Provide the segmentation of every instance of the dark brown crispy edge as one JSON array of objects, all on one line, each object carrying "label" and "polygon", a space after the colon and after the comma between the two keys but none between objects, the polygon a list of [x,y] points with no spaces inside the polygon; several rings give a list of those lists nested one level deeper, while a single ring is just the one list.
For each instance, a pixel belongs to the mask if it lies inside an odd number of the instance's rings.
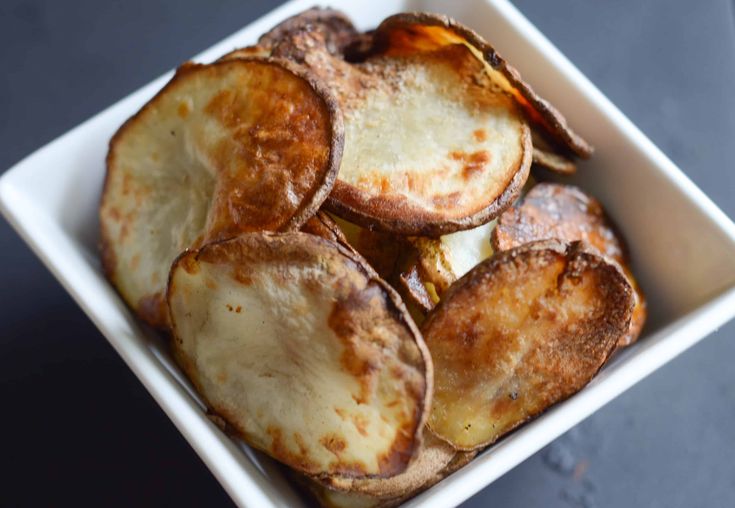
[{"label": "dark brown crispy edge", "polygon": [[428,422],[427,426],[430,431],[459,450],[468,452],[481,450],[497,442],[517,428],[577,393],[592,380],[614,352],[620,339],[628,330],[634,306],[634,294],[630,282],[617,263],[593,251],[584,242],[574,242],[566,243],[552,239],[529,243],[508,250],[496,252],[493,256],[483,261],[449,287],[444,296],[428,316],[421,328],[423,333],[432,323],[434,318],[453,297],[456,293],[467,290],[484,282],[487,276],[499,266],[506,263],[514,263],[521,256],[537,255],[543,253],[563,256],[566,262],[564,270],[560,276],[574,276],[584,270],[601,268],[607,272],[609,287],[616,287],[619,291],[609,292],[618,296],[614,301],[607,300],[612,311],[605,315],[605,325],[597,328],[599,334],[604,334],[603,356],[596,371],[590,375],[586,382],[564,397],[557,400],[551,405],[520,420],[494,439],[468,448],[458,446],[434,431]]},{"label": "dark brown crispy edge", "polygon": [[318,504],[327,508],[333,508],[338,505],[331,504],[323,493],[328,490],[345,494],[359,496],[364,500],[372,499],[375,503],[372,508],[391,508],[399,506],[404,502],[428,490],[469,463],[478,455],[478,451],[463,451],[457,450],[449,463],[441,470],[437,472],[424,483],[413,490],[397,494],[391,497],[391,491],[386,491],[379,495],[356,490],[352,491],[348,490],[343,491],[331,489],[307,477],[291,472],[292,478],[298,485],[306,490],[306,494],[315,500]]},{"label": "dark brown crispy edge", "polygon": [[[306,82],[322,101],[329,117],[331,130],[330,151],[324,178],[320,185],[316,186],[312,195],[304,200],[300,209],[282,228],[286,230],[297,229],[318,210],[331,191],[338,173],[344,146],[344,127],[341,110],[332,92],[317,78],[305,68],[287,60],[256,57],[249,58],[234,58],[205,65],[186,62],[178,68],[172,79],[118,129],[109,141],[108,153],[105,160],[106,168],[98,210],[98,217],[100,224],[99,250],[103,273],[116,289],[118,288],[115,273],[116,257],[101,212],[109,191],[110,174],[114,171],[115,148],[120,140],[126,133],[148,110],[153,108],[161,96],[178,85],[183,78],[197,71],[217,66],[236,66],[255,63],[278,67],[285,70],[297,78]],[[154,327],[165,331],[171,326],[165,308],[165,298],[161,292],[145,296],[143,302],[132,302],[118,290],[118,292],[126,303],[142,321]]]},{"label": "dark brown crispy edge", "polygon": [[380,52],[388,43],[387,35],[393,30],[405,29],[413,25],[424,25],[442,27],[463,38],[482,53],[487,63],[506,77],[511,84],[520,92],[521,97],[515,97],[532,122],[538,124],[554,138],[581,158],[588,158],[593,154],[594,147],[569,127],[564,116],[546,100],[539,96],[530,85],[523,81],[518,71],[499,55],[495,49],[476,32],[448,16],[422,12],[399,13],[387,18],[379,25],[374,34],[374,51]]},{"label": "dark brown crispy edge", "polygon": [[405,292],[407,297],[425,314],[432,310],[435,305],[431,298],[421,277],[420,272],[420,268],[414,263],[409,266],[406,270],[398,274],[398,279],[400,286]]},{"label": "dark brown crispy edge", "polygon": [[437,237],[446,234],[477,227],[497,217],[514,202],[519,195],[528,177],[532,158],[532,145],[529,127],[525,123],[522,127],[522,156],[513,176],[503,192],[484,208],[468,216],[457,218],[450,218],[438,213],[434,213],[408,204],[403,200],[371,196],[355,187],[338,179],[324,205],[327,210],[353,223],[371,230],[376,230],[394,233],[401,235]]},{"label": "dark brown crispy edge", "polygon": [[237,48],[219,57],[216,61],[221,61],[239,58],[248,58],[257,57],[266,58],[271,55],[271,49],[256,44],[249,46]]},{"label": "dark brown crispy edge", "polygon": [[540,167],[558,174],[565,175],[571,175],[577,172],[577,166],[573,161],[557,153],[533,146],[533,167]]},{"label": "dark brown crispy edge", "polygon": [[[259,233],[246,233],[233,238],[211,242],[199,248],[184,251],[173,262],[169,272],[166,290],[166,307],[171,317],[171,294],[174,288],[174,273],[184,263],[198,262],[200,257],[206,254],[207,250],[231,242],[241,242],[257,237],[266,243],[299,244],[305,248],[332,249],[352,263],[367,279],[367,284],[375,284],[384,294],[388,310],[398,322],[407,328],[420,354],[424,380],[424,392],[418,401],[415,418],[415,426],[409,436],[403,435],[397,436],[388,453],[396,455],[395,460],[385,461],[392,465],[399,465],[399,469],[381,475],[385,477],[399,474],[405,470],[420,448],[422,440],[422,432],[431,409],[431,403],[433,395],[433,365],[429,351],[418,328],[414,322],[399,295],[393,288],[378,276],[362,257],[336,242],[304,232],[284,232],[280,233],[263,232]],[[177,334],[174,320],[170,317],[171,325],[171,347],[174,358],[208,408],[208,412],[223,419],[232,435],[248,442],[244,433],[230,422],[226,418],[204,395],[194,370],[187,360],[179,351],[177,345],[180,341]],[[353,475],[335,475],[326,473],[312,477],[327,485],[332,477],[360,477]],[[411,446],[407,453],[394,450],[399,441],[411,440]],[[370,477],[382,477],[374,475]]]},{"label": "dark brown crispy edge", "polygon": [[304,30],[317,30],[324,34],[327,50],[332,54],[342,54],[354,41],[359,39],[360,34],[350,19],[343,12],[331,8],[313,7],[286,19],[272,28],[258,39],[257,45],[262,47],[271,48],[292,34]]}]

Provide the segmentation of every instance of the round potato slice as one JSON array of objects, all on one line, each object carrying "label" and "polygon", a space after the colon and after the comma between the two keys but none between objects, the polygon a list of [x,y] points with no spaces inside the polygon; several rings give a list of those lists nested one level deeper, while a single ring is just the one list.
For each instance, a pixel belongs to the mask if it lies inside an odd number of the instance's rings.
[{"label": "round potato slice", "polygon": [[303,31],[291,35],[287,42],[274,49],[274,56],[291,59],[307,67],[334,91],[345,119],[345,147],[337,182],[325,206],[338,216],[369,229],[408,235],[436,236],[481,225],[498,215],[514,201],[528,176],[532,153],[529,126],[514,100],[496,86],[488,76],[483,63],[464,45],[447,46],[431,52],[418,51],[400,56],[378,56],[353,64],[329,53],[323,35],[315,31]]},{"label": "round potato slice", "polygon": [[396,293],[348,250],[333,242],[303,232],[288,233],[251,233],[182,254],[172,267],[167,297],[173,324],[173,350],[178,361],[205,401],[248,443],[301,472],[318,477],[388,477],[404,472],[420,445],[420,434],[431,396],[432,372],[430,357],[417,330]]},{"label": "round potato slice", "polygon": [[496,250],[506,250],[526,243],[553,238],[564,242],[583,241],[600,253],[620,264],[634,289],[635,305],[628,333],[621,337],[619,346],[624,347],[636,341],[640,334],[647,316],[646,300],[629,267],[628,257],[622,240],[598,201],[577,187],[550,183],[540,183],[532,188],[520,203],[507,210],[500,218],[492,236],[493,245]]},{"label": "round potato slice", "polygon": [[422,330],[433,359],[435,371],[435,387],[433,405],[428,424],[432,431],[459,449],[472,450],[492,444],[500,437],[552,405],[570,396],[587,384],[602,366],[628,328],[633,305],[632,291],[626,278],[615,264],[608,263],[599,255],[583,251],[579,243],[567,245],[552,241],[530,244],[496,254],[476,267],[451,287],[423,324]]},{"label": "round potato slice", "polygon": [[491,220],[514,201],[528,176],[532,153],[529,128],[510,98],[496,88],[483,72],[482,64],[464,46],[453,46],[430,52],[421,52],[399,57],[376,57],[354,66],[342,86],[336,88],[345,119],[345,149],[339,176],[326,206],[338,215],[365,227],[409,235],[435,236],[478,226]]},{"label": "round potato slice", "polygon": [[489,78],[501,89],[513,97],[531,121],[545,133],[557,142],[581,157],[588,158],[595,150],[590,144],[569,127],[564,116],[547,101],[536,94],[530,85],[523,81],[518,71],[504,60],[490,44],[474,31],[449,17],[427,13],[400,13],[385,19],[373,33],[374,46],[372,54],[397,55],[413,54],[417,51],[435,51],[440,48],[455,45],[463,45],[470,49],[477,58],[482,61]]},{"label": "round potato slice", "polygon": [[107,158],[107,173],[100,210],[102,255],[105,272],[127,302],[147,323],[164,328],[169,324],[163,295],[171,262],[182,250],[247,231],[297,229],[317,210],[330,191],[339,167],[343,141],[343,122],[331,94],[291,62],[256,59],[239,59],[207,65],[185,64],[171,81],[113,136]]}]

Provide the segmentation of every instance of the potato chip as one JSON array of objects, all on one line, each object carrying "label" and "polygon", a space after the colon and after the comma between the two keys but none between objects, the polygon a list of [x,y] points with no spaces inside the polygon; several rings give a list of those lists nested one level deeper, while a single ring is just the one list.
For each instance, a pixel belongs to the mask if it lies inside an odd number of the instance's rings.
[{"label": "potato chip", "polygon": [[460,45],[467,47],[483,63],[489,77],[496,86],[513,97],[523,109],[530,120],[552,138],[580,157],[588,158],[595,149],[589,143],[571,129],[563,115],[547,101],[534,92],[530,85],[523,81],[518,71],[500,56],[491,45],[473,30],[448,17],[429,13],[402,13],[389,17],[382,22],[373,34],[374,44],[372,54],[393,55],[393,56],[414,55],[418,51],[433,52],[449,46]]},{"label": "potato chip", "polygon": [[402,474],[389,478],[363,479],[338,479],[327,482],[328,488],[321,484],[312,482],[309,487],[323,506],[341,508],[373,507],[386,508],[399,505],[403,501],[429,488],[464,465],[477,454],[473,452],[457,451],[450,445],[425,430],[423,443],[416,458]]},{"label": "potato chip", "polygon": [[307,30],[290,34],[289,38],[273,50],[274,57],[287,58],[307,67],[334,91],[345,119],[345,147],[339,177],[325,207],[340,217],[369,229],[408,235],[435,236],[484,224],[499,214],[514,201],[528,176],[532,153],[529,127],[515,103],[490,80],[483,64],[464,46],[445,47],[432,52],[418,52],[398,57],[377,56],[360,63],[350,63],[330,53],[321,32]]},{"label": "potato chip", "polygon": [[361,36],[348,17],[340,11],[329,8],[314,7],[289,18],[280,23],[259,38],[258,45],[263,47],[272,48],[290,40],[296,34],[302,32],[317,32],[322,35],[327,50],[334,55],[340,55],[354,42],[359,40]]},{"label": "potato chip", "polygon": [[619,233],[605,213],[600,203],[577,187],[550,183],[540,183],[531,189],[519,204],[514,205],[501,216],[492,236],[493,245],[498,250],[504,250],[516,247],[529,242],[553,238],[564,242],[583,241],[602,254],[612,259],[621,265],[633,288],[636,302],[629,330],[620,340],[620,346],[626,346],[632,343],[638,338],[645,322],[647,314],[645,298],[630,269],[627,253]]},{"label": "potato chip", "polygon": [[167,295],[172,320],[175,357],[202,397],[248,443],[301,472],[325,479],[342,476],[351,478],[395,476],[405,470],[416,453],[432,389],[432,363],[420,335],[397,294],[355,255],[338,244],[304,232],[286,233],[248,233],[227,241],[211,243],[182,255],[173,265]]},{"label": "potato chip", "polygon": [[207,65],[185,64],[162,90],[120,129],[111,140],[107,161],[107,173],[100,210],[103,262],[106,273],[128,304],[149,324],[165,328],[168,322],[163,295],[171,262],[182,250],[247,231],[297,229],[317,210],[330,191],[339,166],[343,141],[342,118],[329,91],[291,63],[254,59],[239,59]]},{"label": "potato chip", "polygon": [[617,265],[606,262],[605,258],[583,250],[580,243],[566,245],[556,241],[531,244],[498,253],[473,269],[450,288],[421,327],[434,364],[434,400],[428,424],[432,431],[459,449],[472,450],[492,444],[500,437],[552,405],[569,397],[587,384],[602,366],[628,328],[633,305],[632,289]]}]

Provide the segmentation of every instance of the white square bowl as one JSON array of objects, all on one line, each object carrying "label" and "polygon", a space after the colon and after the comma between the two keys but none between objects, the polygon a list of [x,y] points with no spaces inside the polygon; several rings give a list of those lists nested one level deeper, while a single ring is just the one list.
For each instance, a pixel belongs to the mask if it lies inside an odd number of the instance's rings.
[{"label": "white square bowl", "polygon": [[[521,71],[525,78],[568,117],[570,123],[598,148],[594,157],[571,180],[600,199],[628,238],[635,270],[648,297],[650,318],[641,341],[617,356],[586,389],[504,439],[464,468],[406,504],[411,506],[440,507],[459,504],[660,366],[735,316],[735,225],[506,0],[464,0],[449,2],[426,0],[331,0],[330,5],[346,12],[363,28],[372,27],[389,14],[409,10],[444,12],[475,28]],[[239,505],[264,507],[305,505],[271,460],[222,434],[206,417],[201,402],[172,361],[165,343],[138,324],[103,276],[97,254],[97,211],[108,140],[115,130],[170,78],[169,72],[26,158],[0,178],[0,204],[6,217],[99,328]],[[199,55],[196,60],[209,61],[234,48],[254,42],[259,35],[284,18],[311,6],[314,0],[293,0]]]}]

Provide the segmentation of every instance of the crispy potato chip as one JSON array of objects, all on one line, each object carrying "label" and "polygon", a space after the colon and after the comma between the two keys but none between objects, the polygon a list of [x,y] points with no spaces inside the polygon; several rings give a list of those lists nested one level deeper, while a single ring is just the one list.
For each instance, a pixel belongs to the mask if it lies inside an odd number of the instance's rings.
[{"label": "crispy potato chip", "polygon": [[434,236],[478,226],[491,220],[514,201],[527,178],[531,159],[530,131],[510,99],[497,90],[482,71],[482,66],[465,47],[455,46],[432,52],[398,57],[379,57],[351,66],[349,73],[335,88],[345,117],[345,149],[339,176],[326,206],[339,216],[369,228],[402,234]]},{"label": "crispy potato chip", "polygon": [[289,18],[280,23],[259,38],[258,45],[263,47],[272,48],[289,41],[296,34],[302,32],[319,32],[323,37],[326,48],[330,54],[337,55],[343,54],[344,50],[362,37],[346,15],[340,11],[329,8],[314,7]]},{"label": "crispy potato chip", "polygon": [[628,328],[633,305],[632,289],[617,265],[606,262],[605,258],[583,250],[580,243],[566,245],[556,241],[529,244],[496,254],[476,267],[451,287],[423,324],[422,330],[433,359],[435,371],[435,387],[433,405],[428,424],[435,433],[459,449],[472,450],[492,444],[500,437],[552,405],[569,397],[587,384],[602,366]]},{"label": "crispy potato chip", "polygon": [[431,396],[432,374],[431,359],[416,328],[397,294],[349,251],[335,243],[308,233],[248,233],[230,240],[208,244],[179,257],[172,268],[167,295],[173,327],[175,357],[203,398],[244,440],[295,469],[317,477],[385,477],[403,473],[419,447],[421,431]]},{"label": "crispy potato chip", "polygon": [[343,122],[331,94],[292,63],[255,59],[239,59],[207,65],[185,64],[156,96],[120,128],[111,141],[107,161],[107,173],[100,210],[103,263],[107,275],[130,306],[149,324],[165,328],[168,322],[163,295],[171,262],[185,249],[245,231],[298,229],[319,207],[330,191],[338,170],[343,141]]},{"label": "crispy potato chip", "polygon": [[484,62],[486,71],[491,81],[502,90],[512,96],[523,109],[531,121],[559,143],[566,147],[580,157],[587,158],[593,153],[594,149],[590,144],[569,127],[565,118],[547,101],[536,94],[528,83],[523,81],[518,71],[506,62],[487,41],[471,29],[448,17],[429,13],[402,13],[389,17],[382,22],[373,34],[374,43],[373,54],[391,55],[395,56],[412,55],[417,51],[431,52],[453,45],[462,45],[468,47],[477,58]]},{"label": "crispy potato chip", "polygon": [[575,163],[568,157],[564,155],[550,143],[546,139],[538,130],[532,130],[533,158],[533,164],[532,169],[536,167],[540,167],[558,174],[565,175],[570,175],[576,173],[577,167]]},{"label": "crispy potato chip", "polygon": [[[407,302],[411,302],[418,306],[419,310],[424,314],[428,312],[438,303],[439,299],[435,292],[430,290],[428,284],[421,275],[418,263],[412,261],[399,275],[400,286],[399,291]],[[419,322],[414,318],[415,321]]]},{"label": "crispy potato chip", "polygon": [[505,250],[519,246],[525,243],[552,238],[566,242],[583,241],[602,254],[612,259],[621,265],[633,288],[636,302],[628,333],[621,337],[620,346],[626,346],[632,343],[638,338],[645,322],[647,314],[645,298],[630,270],[627,253],[619,233],[605,213],[600,203],[577,187],[550,183],[540,183],[531,189],[519,204],[514,205],[502,215],[492,235],[493,247],[498,250]]},{"label": "crispy potato chip", "polygon": [[365,35],[358,32],[347,16],[341,12],[330,8],[324,8],[314,7],[289,18],[280,23],[259,38],[257,44],[234,50],[222,56],[220,60],[253,56],[269,57],[275,52],[289,55],[293,61],[295,55],[287,54],[291,51],[299,51],[292,43],[293,39],[304,33],[319,33],[322,43],[321,47],[332,55],[342,55],[346,51],[356,52],[361,51],[373,41],[370,37],[366,39]]},{"label": "crispy potato chip", "polygon": [[533,152],[533,162],[534,166],[538,166],[556,173],[566,175],[574,174],[576,171],[576,165],[569,159],[556,153],[547,151],[534,147]]},{"label": "crispy potato chip", "polygon": [[329,488],[319,483],[312,482],[309,487],[323,506],[341,508],[373,507],[386,508],[397,505],[432,486],[470,461],[477,454],[473,452],[457,451],[450,445],[425,430],[423,443],[416,458],[402,474],[390,478],[364,479],[338,479],[333,482],[328,482]]},{"label": "crispy potato chip", "polygon": [[464,46],[445,47],[432,52],[418,52],[398,57],[378,56],[353,65],[327,51],[323,35],[316,31],[302,31],[291,34],[288,41],[274,49],[273,55],[290,59],[307,67],[335,92],[345,118],[345,149],[338,179],[326,205],[336,215],[369,229],[408,235],[435,236],[480,225],[494,218],[514,201],[527,178],[532,156],[529,127],[513,100],[495,86],[484,70],[484,65]]}]

